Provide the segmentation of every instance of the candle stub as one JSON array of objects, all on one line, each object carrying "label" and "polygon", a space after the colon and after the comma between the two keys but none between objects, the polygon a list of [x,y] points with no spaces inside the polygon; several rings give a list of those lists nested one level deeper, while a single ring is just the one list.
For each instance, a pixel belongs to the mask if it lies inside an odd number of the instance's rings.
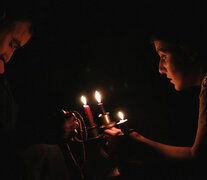
[{"label": "candle stub", "polygon": [[104,114],[105,116],[106,112],[104,108],[103,103],[98,103],[98,107],[99,106],[102,113],[103,114]]},{"label": "candle stub", "polygon": [[123,120],[119,120],[121,121],[117,122],[117,125],[124,123],[128,121],[129,120],[125,119]]}]

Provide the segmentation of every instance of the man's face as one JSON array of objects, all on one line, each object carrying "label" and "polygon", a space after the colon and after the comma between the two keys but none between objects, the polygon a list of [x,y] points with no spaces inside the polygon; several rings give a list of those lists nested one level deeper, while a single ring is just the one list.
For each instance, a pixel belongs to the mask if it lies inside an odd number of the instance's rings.
[{"label": "man's face", "polygon": [[64,126],[64,130],[65,132],[64,137],[65,139],[72,138],[78,134],[77,129],[79,126],[79,124],[76,118],[77,117],[72,116],[70,117],[69,118],[65,120]]},{"label": "man's face", "polygon": [[31,34],[29,33],[29,29],[31,25],[29,22],[20,21],[16,21],[18,22],[13,23],[12,27],[1,30],[0,31],[0,61],[3,61],[4,63],[8,63],[13,54],[16,49],[18,49],[23,46],[28,42],[31,37]]},{"label": "man's face", "polygon": [[156,51],[160,57],[159,66],[159,71],[161,74],[165,74],[172,84],[174,84],[176,90],[180,91],[181,90],[185,88],[190,86],[189,78],[188,77],[186,68],[182,67],[177,64],[179,64],[178,61],[181,61],[180,57],[176,55],[176,54],[169,51],[168,52],[168,47],[169,45],[165,42],[159,40],[155,40],[154,43]]}]

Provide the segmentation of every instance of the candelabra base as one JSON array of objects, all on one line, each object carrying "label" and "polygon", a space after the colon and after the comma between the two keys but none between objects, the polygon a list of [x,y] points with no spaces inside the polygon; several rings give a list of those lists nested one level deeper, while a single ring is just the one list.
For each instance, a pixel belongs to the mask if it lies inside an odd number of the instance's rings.
[{"label": "candelabra base", "polygon": [[115,126],[116,122],[111,122],[107,124],[105,124],[100,126],[100,129],[108,129],[114,126]]},{"label": "candelabra base", "polygon": [[100,138],[101,136],[102,138],[102,134],[100,134],[97,126],[95,126],[87,128],[88,137],[88,141]]}]

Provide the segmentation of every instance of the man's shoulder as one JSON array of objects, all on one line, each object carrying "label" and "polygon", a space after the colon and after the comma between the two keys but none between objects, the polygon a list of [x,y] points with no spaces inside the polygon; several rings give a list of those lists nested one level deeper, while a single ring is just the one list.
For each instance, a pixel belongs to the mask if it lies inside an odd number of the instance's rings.
[{"label": "man's shoulder", "polygon": [[26,148],[22,154],[25,158],[26,157],[33,155],[33,157],[38,156],[38,157],[42,156],[42,157],[51,155],[51,154],[53,155],[58,154],[62,151],[61,150],[58,144],[34,144]]}]

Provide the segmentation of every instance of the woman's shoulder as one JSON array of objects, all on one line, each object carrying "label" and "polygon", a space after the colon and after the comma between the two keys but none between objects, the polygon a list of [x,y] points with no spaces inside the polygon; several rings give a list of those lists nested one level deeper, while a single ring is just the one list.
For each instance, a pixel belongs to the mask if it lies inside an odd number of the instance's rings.
[{"label": "woman's shoulder", "polygon": [[206,73],[203,78],[202,81],[201,86],[202,90],[203,88],[207,88],[207,73]]}]

